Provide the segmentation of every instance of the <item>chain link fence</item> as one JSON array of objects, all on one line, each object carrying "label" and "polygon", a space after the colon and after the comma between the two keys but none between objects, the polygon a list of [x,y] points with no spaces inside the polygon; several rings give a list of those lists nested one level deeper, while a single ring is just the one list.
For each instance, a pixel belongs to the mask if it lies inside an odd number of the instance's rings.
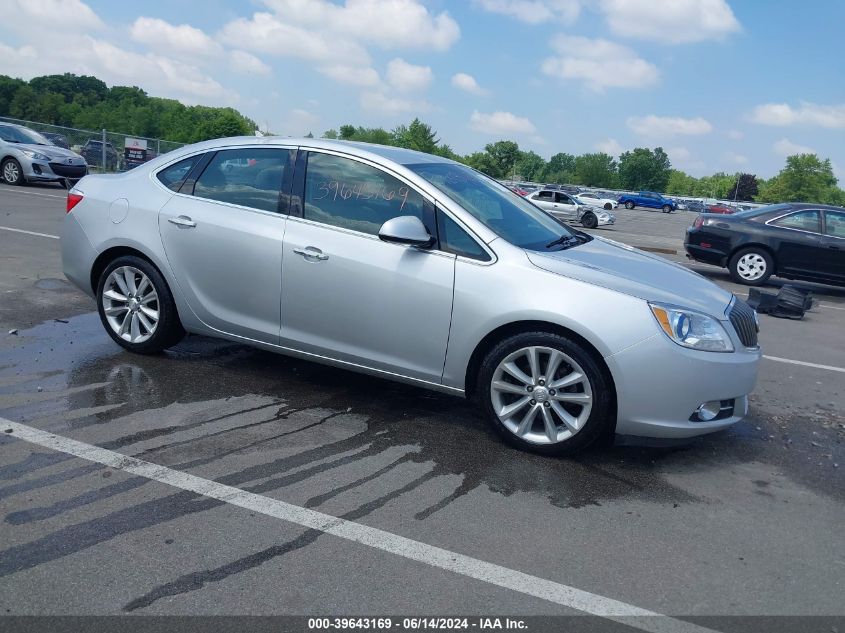
[{"label": "chain link fence", "polygon": [[0,121],[24,126],[40,133],[48,138],[55,145],[69,149],[83,156],[88,164],[90,173],[103,173],[125,171],[163,154],[186,145],[177,142],[115,132],[104,129],[98,131],[73,128],[5,117],[0,117]]}]

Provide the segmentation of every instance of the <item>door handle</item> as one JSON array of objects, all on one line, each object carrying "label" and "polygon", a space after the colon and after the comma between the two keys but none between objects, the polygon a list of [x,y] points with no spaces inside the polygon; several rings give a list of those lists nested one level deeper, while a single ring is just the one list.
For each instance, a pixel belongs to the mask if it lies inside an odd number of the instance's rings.
[{"label": "door handle", "polygon": [[168,221],[173,224],[181,227],[192,228],[196,227],[197,225],[190,217],[181,215],[183,216],[172,217],[168,218]]},{"label": "door handle", "polygon": [[293,249],[293,252],[306,258],[315,259],[321,261],[329,259],[329,256],[324,254],[321,250],[315,247],[310,246],[303,249]]}]

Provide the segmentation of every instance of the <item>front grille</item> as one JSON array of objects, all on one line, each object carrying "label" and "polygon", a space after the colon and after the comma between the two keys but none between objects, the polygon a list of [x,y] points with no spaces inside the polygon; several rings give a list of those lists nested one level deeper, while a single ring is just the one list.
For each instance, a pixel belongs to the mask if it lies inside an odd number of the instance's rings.
[{"label": "front grille", "polygon": [[758,343],[758,328],[754,310],[742,299],[735,298],[735,302],[730,311],[729,319],[737,333],[740,340],[745,347],[757,347]]},{"label": "front grille", "polygon": [[49,163],[52,170],[58,176],[70,178],[80,178],[86,175],[87,167],[86,165],[71,165],[54,162]]}]

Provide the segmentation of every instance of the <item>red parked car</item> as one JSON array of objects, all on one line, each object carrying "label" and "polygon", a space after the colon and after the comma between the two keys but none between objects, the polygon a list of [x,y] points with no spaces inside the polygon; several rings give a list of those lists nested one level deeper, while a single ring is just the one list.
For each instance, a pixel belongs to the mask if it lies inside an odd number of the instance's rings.
[{"label": "red parked car", "polygon": [[720,203],[716,203],[711,205],[707,205],[706,210],[707,213],[716,214],[732,214],[738,211],[740,209],[724,204]]},{"label": "red parked car", "polygon": [[514,192],[521,196],[526,196],[529,192],[520,188],[521,187],[514,186],[510,186],[509,189]]}]

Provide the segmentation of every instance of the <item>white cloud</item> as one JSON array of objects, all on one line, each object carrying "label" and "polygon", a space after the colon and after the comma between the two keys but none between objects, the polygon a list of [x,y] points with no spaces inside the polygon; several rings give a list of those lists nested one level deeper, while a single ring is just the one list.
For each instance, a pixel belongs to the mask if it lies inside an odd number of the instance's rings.
[{"label": "white cloud", "polygon": [[239,18],[225,25],[220,34],[220,38],[226,43],[255,51],[282,56],[301,58],[324,63],[355,65],[369,65],[370,56],[364,47],[348,38],[336,37],[331,33],[295,26],[282,21],[272,14],[260,12],[254,14],[251,19]]},{"label": "white cloud", "polygon": [[784,127],[798,125],[816,126],[831,129],[845,129],[845,104],[833,105],[820,105],[806,102],[802,102],[799,107],[793,107],[788,104],[766,104],[755,107],[751,115],[751,120],[756,123],[764,125]]},{"label": "white cloud", "polygon": [[536,133],[536,128],[530,120],[524,117],[517,116],[509,112],[499,111],[487,114],[474,111],[470,118],[470,125],[473,130],[488,134],[499,135],[517,134],[528,135]]},{"label": "white cloud", "polygon": [[297,107],[289,112],[284,124],[284,132],[297,136],[303,136],[310,132],[313,132],[315,127],[320,122],[320,117],[309,111]]},{"label": "white cloud", "polygon": [[773,144],[774,151],[777,155],[784,156],[789,156],[799,154],[815,154],[816,150],[812,148],[795,143],[786,138],[783,138]]},{"label": "white cloud", "polygon": [[400,92],[418,92],[427,89],[433,80],[433,74],[430,67],[411,64],[400,58],[395,58],[388,63],[386,77],[389,84],[394,88]]},{"label": "white cloud", "polygon": [[318,67],[319,72],[333,79],[337,82],[364,87],[372,87],[380,85],[381,81],[376,70],[370,67],[349,66],[341,64]]},{"label": "white cloud", "polygon": [[599,142],[595,144],[595,148],[600,151],[615,157],[618,157],[624,150],[620,143],[615,139],[610,138]]},{"label": "white cloud", "polygon": [[230,68],[236,72],[266,76],[272,74],[272,68],[253,55],[244,51],[238,50],[233,50],[228,54]]},{"label": "white cloud", "polygon": [[529,24],[539,24],[554,21],[570,24],[576,20],[580,12],[580,0],[475,0],[475,4],[488,11],[512,17]]},{"label": "white cloud", "polygon": [[473,76],[465,73],[456,73],[451,80],[451,85],[454,87],[467,92],[481,96],[488,94],[488,92],[479,85]]},{"label": "white cloud", "polygon": [[88,5],[80,0],[3,0],[1,9],[3,26],[28,34],[38,31],[56,30],[66,32],[76,32],[102,29],[104,25],[102,21]]},{"label": "white cloud", "polygon": [[723,39],[727,35],[741,31],[741,27],[726,0],[600,0],[599,8],[604,14],[610,28],[615,34],[629,38],[638,38],[673,44]]},{"label": "white cloud", "polygon": [[657,83],[659,76],[657,68],[652,64],[638,57],[634,51],[622,45],[603,39],[593,39],[577,36],[567,36],[561,35],[551,40],[551,45],[558,55],[546,59],[541,67],[545,74],[566,79],[579,79],[585,81],[588,87],[599,92],[610,87],[643,88]]},{"label": "white cloud", "polygon": [[744,138],[744,133],[738,130],[732,129],[734,130],[729,130],[725,133],[730,139],[735,140],[739,140]]},{"label": "white cloud", "polygon": [[724,158],[729,162],[734,164],[741,165],[748,163],[748,157],[742,154],[737,153],[729,150],[724,153]]},{"label": "white cloud", "polygon": [[158,18],[138,17],[130,28],[130,35],[133,40],[144,44],[157,52],[166,52],[177,55],[184,55],[200,57],[219,57],[223,52],[222,47],[202,30],[186,24],[176,26]]},{"label": "white cloud", "polygon": [[637,134],[644,136],[659,137],[664,137],[678,135],[701,135],[710,133],[713,128],[709,121],[703,118],[661,117],[653,115],[642,117],[628,117],[627,126]]},{"label": "white cloud", "polygon": [[691,153],[686,147],[682,147],[667,147],[666,152],[672,161],[676,162],[683,163],[687,161],[691,158]]},{"label": "white cloud", "polygon": [[361,106],[364,110],[391,116],[408,113],[423,113],[431,110],[431,105],[424,101],[414,101],[402,98],[391,97],[382,92],[374,91],[366,91],[361,94],[360,99]]},{"label": "white cloud", "polygon": [[457,22],[445,11],[433,16],[419,0],[347,0],[340,5],[324,0],[264,0],[275,12],[278,20],[285,20],[329,34],[340,35],[356,41],[371,43],[386,49],[407,48],[431,49],[439,51],[448,50],[460,36],[460,29]]}]

